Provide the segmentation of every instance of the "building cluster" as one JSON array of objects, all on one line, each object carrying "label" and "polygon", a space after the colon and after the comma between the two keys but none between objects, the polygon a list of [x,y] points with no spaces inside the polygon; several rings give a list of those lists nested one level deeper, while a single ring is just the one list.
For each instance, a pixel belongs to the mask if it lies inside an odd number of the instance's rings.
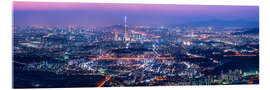
[{"label": "building cluster", "polygon": [[[146,26],[137,26],[127,25],[127,17],[125,17],[124,25],[116,25],[99,27],[95,26],[71,25],[14,25],[13,38],[14,46],[13,50],[15,63],[25,65],[19,69],[23,71],[36,71],[51,72],[63,75],[99,75],[107,77],[99,85],[112,86],[131,86],[168,85],[200,85],[223,84],[230,84],[234,83],[245,82],[245,77],[247,77],[241,69],[234,69],[217,74],[205,74],[205,72],[214,70],[218,67],[233,60],[238,60],[233,57],[258,57],[259,53],[258,44],[258,35],[234,34],[236,29],[232,30],[231,26],[221,28],[221,27],[210,26],[202,27],[175,27],[170,26],[166,27]],[[237,27],[237,30],[245,29],[243,27]]]}]

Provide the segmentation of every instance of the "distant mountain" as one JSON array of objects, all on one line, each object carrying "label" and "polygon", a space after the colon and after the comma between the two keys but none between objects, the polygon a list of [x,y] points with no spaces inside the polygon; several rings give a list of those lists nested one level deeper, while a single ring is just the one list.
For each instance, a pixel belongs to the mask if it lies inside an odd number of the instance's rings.
[{"label": "distant mountain", "polygon": [[259,28],[252,28],[254,29],[250,29],[247,31],[243,32],[243,34],[259,34]]},{"label": "distant mountain", "polygon": [[124,27],[124,25],[118,24],[119,25],[115,25],[111,26],[111,27],[119,29],[123,29]]},{"label": "distant mountain", "polygon": [[258,22],[248,21],[242,19],[236,20],[229,20],[231,21],[214,19],[212,20],[205,21],[193,22],[188,25],[199,26],[249,26],[258,27],[259,23]]},{"label": "distant mountain", "polygon": [[252,28],[247,30],[243,32],[232,33],[234,34],[232,35],[236,35],[247,34],[259,34],[259,28]]}]

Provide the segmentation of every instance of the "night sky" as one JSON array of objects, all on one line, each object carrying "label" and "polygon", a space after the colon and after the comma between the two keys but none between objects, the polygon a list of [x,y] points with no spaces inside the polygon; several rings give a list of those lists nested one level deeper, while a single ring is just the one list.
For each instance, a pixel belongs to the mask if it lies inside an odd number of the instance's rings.
[{"label": "night sky", "polygon": [[124,16],[128,16],[128,24],[137,25],[156,25],[183,24],[207,21],[219,20],[224,21],[237,21],[252,22],[259,23],[259,6],[229,6],[207,5],[186,5],[150,4],[123,4],[101,3],[73,3],[39,2],[13,2],[13,10],[14,24],[82,24],[101,25],[105,25],[122,24]]}]

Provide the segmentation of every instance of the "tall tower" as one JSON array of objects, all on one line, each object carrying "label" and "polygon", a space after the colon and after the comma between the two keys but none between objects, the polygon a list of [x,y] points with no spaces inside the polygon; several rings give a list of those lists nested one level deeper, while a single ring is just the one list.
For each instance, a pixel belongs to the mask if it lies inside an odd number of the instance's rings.
[{"label": "tall tower", "polygon": [[124,27],[125,31],[124,36],[124,40],[126,44],[126,48],[129,48],[129,43],[130,37],[128,36],[127,27],[127,16],[125,16],[124,19]]},{"label": "tall tower", "polygon": [[127,41],[128,36],[126,35],[128,35],[127,32],[127,16],[125,16],[124,19],[124,41]]}]

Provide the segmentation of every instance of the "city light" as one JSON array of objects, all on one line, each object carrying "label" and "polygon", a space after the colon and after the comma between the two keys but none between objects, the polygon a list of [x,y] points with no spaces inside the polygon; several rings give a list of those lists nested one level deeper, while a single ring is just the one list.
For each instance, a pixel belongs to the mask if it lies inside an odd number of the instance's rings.
[{"label": "city light", "polygon": [[[13,44],[13,84],[14,88],[51,88],[74,87],[117,87],[140,86],[161,86],[196,85],[222,85],[245,84],[259,84],[259,29],[258,24],[249,23],[238,24],[245,21],[231,22],[222,19],[228,18],[228,20],[236,18],[240,19],[245,17],[246,13],[256,13],[257,6],[248,6],[244,8],[237,6],[215,6],[177,5],[163,5],[168,8],[162,8],[161,5],[144,5],[134,4],[129,5],[121,4],[80,4],[76,3],[72,4],[48,3],[43,3],[52,7],[36,6],[41,8],[31,9],[27,11],[28,6],[22,7],[24,5],[43,5],[42,3],[15,2],[14,7]],[[241,17],[235,17],[239,14],[235,14],[233,18],[229,18],[232,12],[235,13],[235,9],[245,14],[240,13]],[[253,20],[258,21],[256,16],[247,16],[249,20]],[[210,20],[214,17],[224,21]],[[73,5],[85,6],[80,8]],[[147,9],[142,9],[137,6],[145,7]],[[39,15],[38,17],[34,16],[33,17],[28,15]],[[194,14],[189,12],[194,9]],[[16,6],[16,4],[22,4],[22,6]],[[97,7],[102,7],[105,9],[95,8]],[[246,8],[250,8],[250,10],[243,10]],[[202,11],[195,12],[197,9]],[[55,7],[52,5],[60,5]],[[161,9],[157,10],[157,6]],[[117,7],[122,5],[122,8]]]}]

